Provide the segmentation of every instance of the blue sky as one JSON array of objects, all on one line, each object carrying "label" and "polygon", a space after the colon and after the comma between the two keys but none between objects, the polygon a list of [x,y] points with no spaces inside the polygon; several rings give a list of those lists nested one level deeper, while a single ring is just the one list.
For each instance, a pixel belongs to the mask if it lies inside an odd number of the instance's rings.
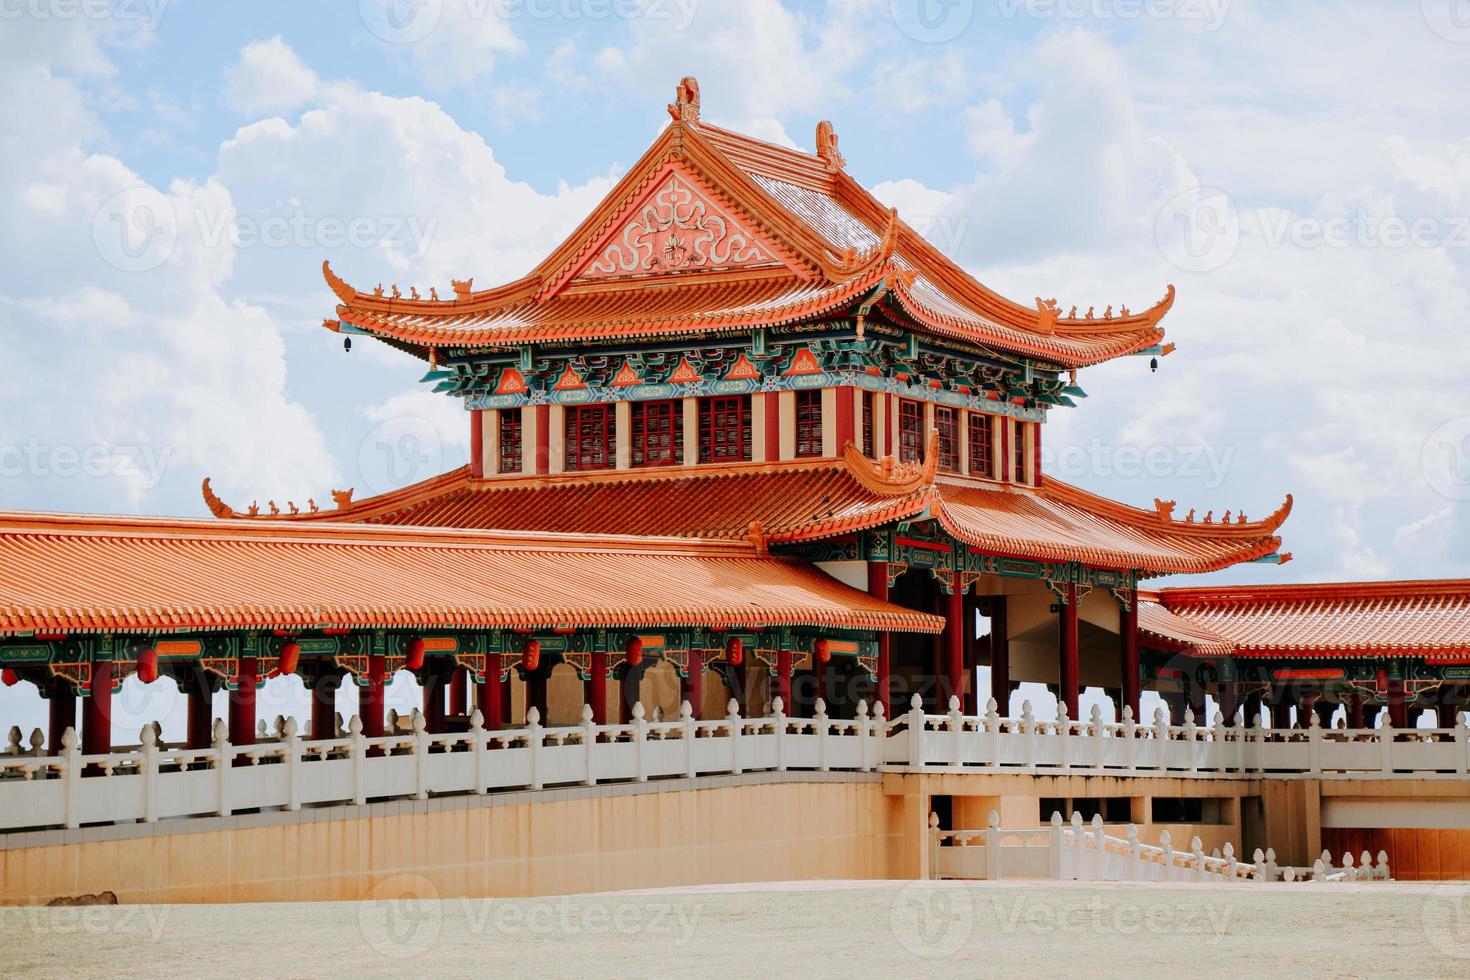
[{"label": "blue sky", "polygon": [[[1298,505],[1284,532],[1294,563],[1230,570],[1214,581],[1470,576],[1470,289],[1470,144],[1462,93],[1470,89],[1470,19],[1455,20],[1457,1],[1262,4],[1238,0],[646,0],[344,0],[335,3],[118,0],[107,16],[79,15],[67,0],[14,0],[0,8],[0,81],[8,98],[0,161],[0,337],[8,355],[0,402],[0,507],[202,515],[201,478],[232,503],[327,500],[330,488],[353,486],[360,497],[461,463],[466,429],[459,407],[418,387],[419,362],[367,343],[348,354],[320,324],[335,304],[318,271],[324,257],[352,283],[438,286],[472,274],[480,287],[518,276],[551,249],[657,134],[679,76],[699,77],[706,119],[808,149],[817,120],[833,120],[851,171],[984,281],[1019,300],[1056,296],[1064,306],[1150,305],[1174,282],[1180,297],[1166,324],[1179,349],[1152,375],[1141,358],[1082,372],[1090,398],[1047,424],[1048,469],[1060,477],[1133,504],[1177,497],[1180,511],[1269,513],[1292,491]],[[119,252],[121,225],[143,213],[166,223],[163,251]]]}]

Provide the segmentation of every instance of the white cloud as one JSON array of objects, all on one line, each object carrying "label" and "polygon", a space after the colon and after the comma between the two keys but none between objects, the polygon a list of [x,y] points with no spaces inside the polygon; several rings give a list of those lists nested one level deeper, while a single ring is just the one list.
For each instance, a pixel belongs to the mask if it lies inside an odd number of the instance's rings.
[{"label": "white cloud", "polygon": [[384,37],[387,50],[406,50],[424,83],[434,90],[442,90],[474,84],[490,76],[494,70],[498,55],[515,55],[525,52],[525,45],[502,12],[511,5],[480,0],[434,0],[414,6],[408,22],[400,23],[402,5],[395,0],[381,0],[381,5],[392,10],[396,27]]},{"label": "white cloud", "polygon": [[321,83],[316,73],[306,66],[292,49],[277,36],[268,40],[252,42],[242,48],[237,63],[226,70],[224,98],[229,106],[242,114],[251,115],[285,113],[315,100]]}]

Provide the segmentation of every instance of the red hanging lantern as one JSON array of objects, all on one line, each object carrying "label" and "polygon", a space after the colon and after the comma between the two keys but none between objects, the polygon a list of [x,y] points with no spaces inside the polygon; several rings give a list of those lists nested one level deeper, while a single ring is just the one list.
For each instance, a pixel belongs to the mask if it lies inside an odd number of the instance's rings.
[{"label": "red hanging lantern", "polygon": [[426,644],[422,638],[415,638],[406,645],[404,667],[411,671],[417,671],[423,668],[425,661]]},{"label": "red hanging lantern", "polygon": [[732,637],[727,641],[726,648],[726,662],[732,666],[740,666],[743,662],[743,644],[741,639],[737,637]]},{"label": "red hanging lantern", "polygon": [[831,648],[830,641],[824,637],[817,640],[814,647],[814,651],[817,663],[821,665],[825,665],[829,663],[831,659]]},{"label": "red hanging lantern", "polygon": [[138,651],[136,667],[136,672],[139,680],[146,684],[156,681],[159,676],[158,657],[156,648],[148,647]]},{"label": "red hanging lantern", "polygon": [[0,673],[0,682],[6,687],[14,687],[19,681],[19,675],[13,668],[4,668]]},{"label": "red hanging lantern", "polygon": [[296,640],[289,640],[281,646],[277,664],[277,672],[282,675],[295,674],[299,663],[300,645]]},{"label": "red hanging lantern", "polygon": [[634,636],[628,640],[625,648],[626,662],[631,667],[635,667],[641,664],[643,657],[643,642],[641,637]]},{"label": "red hanging lantern", "polygon": [[541,646],[538,640],[532,639],[527,641],[522,657],[522,667],[528,671],[534,671],[539,668],[541,653]]}]

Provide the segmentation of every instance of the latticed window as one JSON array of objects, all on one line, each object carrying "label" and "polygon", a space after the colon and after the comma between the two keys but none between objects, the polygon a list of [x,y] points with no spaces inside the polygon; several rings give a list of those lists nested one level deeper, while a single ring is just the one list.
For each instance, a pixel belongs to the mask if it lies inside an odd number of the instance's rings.
[{"label": "latticed window", "polygon": [[946,471],[957,471],[959,466],[956,413],[954,409],[937,405],[934,410],[934,423],[937,434],[938,466]]},{"label": "latticed window", "polygon": [[796,458],[822,456],[822,392],[818,390],[802,390],[795,393],[796,418],[795,423],[796,439],[795,452]]},{"label": "latticed window", "polygon": [[565,470],[592,470],[613,468],[615,458],[615,411],[612,405],[592,405],[588,406],[568,406],[565,411]]},{"label": "latticed window", "polygon": [[522,472],[522,413],[520,409],[503,409],[498,412],[498,459],[497,470],[500,474]]},{"label": "latticed window", "polygon": [[972,411],[968,417],[968,468],[971,475],[990,478],[993,474],[992,461],[992,416]]},{"label": "latticed window", "polygon": [[901,462],[914,462],[922,459],[923,449],[923,407],[921,402],[906,399],[900,401],[899,412],[899,458]]},{"label": "latticed window", "polygon": [[1013,449],[1013,478],[1016,483],[1028,483],[1026,475],[1026,424],[1017,420],[1014,424],[1013,435],[1014,440]]},{"label": "latticed window", "polygon": [[699,462],[719,462],[747,461],[751,459],[752,443],[750,396],[722,396],[702,399],[699,406]]},{"label": "latticed window", "polygon": [[678,464],[683,455],[683,423],[682,402],[678,400],[635,402],[632,406],[632,431],[631,464],[636,467]]},{"label": "latticed window", "polygon": [[864,455],[870,457],[875,457],[874,401],[877,396],[869,392],[861,392],[862,411],[861,448]]}]

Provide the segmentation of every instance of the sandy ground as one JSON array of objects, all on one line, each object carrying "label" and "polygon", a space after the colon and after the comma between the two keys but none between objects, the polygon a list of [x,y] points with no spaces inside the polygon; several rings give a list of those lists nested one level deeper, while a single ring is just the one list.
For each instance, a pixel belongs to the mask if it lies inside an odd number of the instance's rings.
[{"label": "sandy ground", "polygon": [[31,909],[1,908],[0,974],[7,976],[629,976],[866,976],[927,974],[1145,976],[1470,976],[1470,884],[1288,885],[1107,885],[1076,883],[795,882],[533,899],[434,900],[422,879],[407,876],[384,883],[376,900],[356,903]]}]

